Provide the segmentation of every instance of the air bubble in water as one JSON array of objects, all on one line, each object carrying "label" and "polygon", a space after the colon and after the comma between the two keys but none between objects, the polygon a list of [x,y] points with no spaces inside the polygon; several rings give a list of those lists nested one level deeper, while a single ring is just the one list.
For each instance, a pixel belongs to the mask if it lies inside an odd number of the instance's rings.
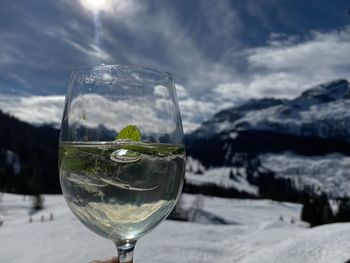
[{"label": "air bubble in water", "polygon": [[130,163],[135,162],[140,160],[140,154],[136,152],[130,150],[124,149],[119,149],[115,151],[110,155],[110,159],[115,162],[122,163]]}]

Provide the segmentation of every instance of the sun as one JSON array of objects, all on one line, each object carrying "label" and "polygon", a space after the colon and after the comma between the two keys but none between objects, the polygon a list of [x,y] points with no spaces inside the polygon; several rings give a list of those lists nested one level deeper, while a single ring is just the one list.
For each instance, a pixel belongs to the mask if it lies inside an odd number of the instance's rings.
[{"label": "sun", "polygon": [[106,0],[80,0],[82,6],[94,12],[97,12],[103,10],[108,10],[110,7],[110,1]]},{"label": "sun", "polygon": [[121,15],[128,15],[136,13],[139,9],[139,4],[136,4],[136,0],[76,0],[79,1],[82,7],[89,10],[96,14],[102,11],[109,13],[114,13],[114,14],[118,13],[119,17]]}]

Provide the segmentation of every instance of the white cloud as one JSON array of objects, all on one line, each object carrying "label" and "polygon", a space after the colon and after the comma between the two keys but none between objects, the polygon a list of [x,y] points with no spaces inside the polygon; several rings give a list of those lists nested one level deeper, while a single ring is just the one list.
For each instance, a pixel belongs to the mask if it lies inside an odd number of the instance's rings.
[{"label": "white cloud", "polygon": [[250,80],[245,83],[241,82],[225,83],[217,86],[214,91],[220,96],[220,100],[233,103],[244,100],[251,98],[258,98],[269,97],[282,98],[293,97],[301,93],[305,87],[309,87],[307,81],[303,79],[298,75],[292,73],[280,72],[271,72],[273,73],[259,74],[255,74],[251,76]]},{"label": "white cloud", "polygon": [[306,69],[312,71],[323,69],[329,69],[333,67],[349,66],[349,61],[347,55],[350,51],[350,27],[345,27],[343,30],[327,32],[324,33],[315,31],[311,32],[309,37],[304,41],[294,42],[296,41],[290,41],[290,37],[287,37],[288,42],[283,39],[273,41],[269,46],[253,49],[249,51],[248,60],[252,67],[260,67],[275,70],[283,70],[290,69],[295,70]]},{"label": "white cloud", "polygon": [[[119,20],[116,18],[107,21],[114,24],[117,20],[119,25],[123,26],[128,35],[133,38],[133,49],[120,42],[116,45],[117,38],[113,27],[104,27],[104,38],[105,42],[112,46],[117,46],[119,53],[115,50],[113,59],[124,59],[131,63],[149,65],[173,73],[175,81],[180,82],[191,88],[191,93],[200,92],[204,89],[209,90],[219,81],[232,79],[232,73],[235,68],[229,67],[219,61],[213,61],[203,49],[199,47],[192,33],[182,25],[171,6],[167,4],[159,4],[158,8],[153,10],[144,2],[142,6],[138,9],[138,14]],[[222,23],[229,23],[233,18],[228,14]],[[212,13],[211,20],[216,19]],[[229,9],[224,12],[229,13]],[[151,55],[156,53],[156,57]],[[125,53],[127,57],[123,57]]]},{"label": "white cloud", "polygon": [[233,82],[220,83],[215,87],[214,92],[218,97],[218,100],[233,105],[236,99],[241,100],[252,98],[272,97],[287,98],[292,98],[299,95],[302,91],[315,85],[332,80],[340,78],[347,78],[350,67],[350,62],[346,54],[350,54],[350,26],[337,31],[323,32],[312,31],[303,41],[300,36],[290,36],[283,34],[271,34],[271,38],[267,42],[266,46],[245,50],[243,53],[248,63],[248,68],[243,77],[239,77]]},{"label": "white cloud", "polygon": [[45,124],[46,123],[53,124],[57,127],[59,127],[61,120],[63,111],[64,101],[64,96],[33,96],[23,97],[3,95],[0,98],[0,109],[4,112],[8,113],[17,118],[25,122],[30,123],[37,125]]},{"label": "white cloud", "polygon": [[[0,67],[9,65],[16,70],[16,74],[23,80],[21,84],[25,83],[32,87],[30,91],[45,91],[45,94],[62,91],[71,69],[82,64],[111,63],[126,63],[143,64],[163,70],[168,70],[173,73],[175,81],[182,83],[190,90],[184,95],[179,93],[180,105],[183,109],[184,128],[193,127],[216,111],[215,105],[202,95],[210,96],[210,92],[217,83],[228,82],[233,79],[234,67],[228,67],[219,59],[213,60],[200,45],[190,30],[183,25],[172,5],[159,2],[156,8],[151,8],[151,3],[133,0],[129,1],[123,0],[119,1],[104,0],[99,13],[90,12],[81,5],[81,0],[70,1],[66,0],[60,0],[58,5],[49,4],[50,10],[65,14],[65,21],[59,16],[53,16],[50,20],[43,22],[46,18],[29,11],[23,11],[27,16],[20,17],[19,21],[27,26],[30,30],[24,34],[16,34],[11,31],[3,30],[6,36],[0,45],[3,49],[8,50],[13,47],[13,51],[9,52],[0,63]],[[228,7],[228,0],[217,5],[204,5],[205,16],[209,21],[211,30],[208,34],[208,39],[214,37],[220,39],[225,38],[227,31],[234,31],[239,24],[237,14]],[[14,114],[24,119],[29,119],[24,112]],[[15,109],[15,105],[3,105],[3,109]],[[21,104],[27,101],[27,97],[21,97]],[[14,72],[9,69],[3,74],[10,74]],[[95,37],[101,38],[100,46]],[[220,32],[214,28],[218,26],[222,28]],[[30,5],[22,10],[31,10]],[[222,14],[218,21],[217,14]],[[229,36],[228,41],[233,38]],[[22,88],[17,85],[17,89]]]},{"label": "white cloud", "polygon": [[[160,89],[161,86],[157,86],[154,91],[159,98],[155,101],[140,101],[133,103],[127,102],[113,103],[112,101],[104,100],[99,97],[88,97],[84,96],[84,107],[80,107],[85,110],[85,116],[88,124],[92,127],[96,126],[94,120],[99,119],[106,126],[111,129],[119,130],[131,120],[141,126],[147,133],[155,127],[155,120],[158,124],[156,126],[161,126],[165,132],[171,132],[174,128],[172,124],[167,119],[161,118],[157,112],[161,112],[165,109],[171,110],[168,100],[164,99],[165,95],[165,91]],[[48,96],[23,96],[1,95],[0,100],[0,110],[9,114],[25,122],[35,124],[33,125],[52,124],[57,128],[60,127],[63,111],[65,97],[60,95]],[[180,85],[176,85],[177,93],[183,122],[184,130],[188,132],[198,127],[200,123],[216,111],[214,102],[197,100],[190,97],[184,87]],[[82,121],[82,112],[77,111],[71,120]],[[82,104],[82,99],[74,102],[73,106],[78,110],[77,104]],[[104,107],[97,111],[96,105],[101,105]],[[120,120],[121,115],[124,117]],[[119,122],[115,122],[119,118]]]},{"label": "white cloud", "polygon": [[[205,2],[199,5],[197,19],[188,23],[173,5],[160,1],[154,7],[148,1],[104,0],[106,8],[100,9],[98,22],[97,16],[81,6],[80,1],[61,0],[56,4],[49,2],[47,11],[65,15],[49,17],[35,12],[27,2],[13,5],[22,9],[21,16],[16,16],[17,22],[22,27],[28,29],[19,34],[5,27],[0,29],[2,37],[0,45],[3,51],[0,55],[0,67],[4,75],[12,80],[0,88],[22,89],[21,91],[47,94],[62,93],[71,69],[82,64],[111,63],[128,63],[143,64],[173,73],[175,81],[184,86],[176,85],[185,130],[190,131],[219,110],[236,104],[250,98],[273,97],[295,97],[305,89],[317,84],[337,78],[347,77],[350,67],[350,63],[347,56],[350,52],[350,27],[326,32],[311,31],[307,36],[292,36],[281,33],[272,33],[265,45],[256,48],[244,49],[243,44],[239,46],[239,36],[249,30],[240,19],[240,14],[228,0],[213,4]],[[26,121],[38,124],[45,122],[59,123],[63,105],[63,95],[58,103],[53,96],[42,97],[38,96],[11,98],[3,96],[0,100],[0,108]],[[9,14],[4,20],[15,17],[10,9]],[[260,4],[256,3],[257,14],[261,13]],[[166,107],[163,101],[158,101],[158,107]],[[100,46],[96,37],[101,38]]]},{"label": "white cloud", "polygon": [[[229,76],[228,70],[221,71],[222,65],[210,66],[218,69],[211,71],[199,66],[192,79],[185,87],[177,83],[176,87],[185,131],[189,132],[197,128],[199,124],[207,119],[220,110],[231,106],[250,98],[274,97],[285,98],[291,98],[297,96],[305,89],[323,82],[338,78],[347,77],[350,64],[345,54],[350,53],[350,26],[341,30],[322,33],[318,32],[313,32],[302,42],[298,36],[286,36],[279,34],[272,34],[266,46],[243,51],[245,58],[248,63],[248,71],[241,75],[235,74]],[[47,97],[33,96],[8,99],[7,97],[0,98],[0,108],[25,121],[37,124],[46,122],[59,123],[61,116],[63,100],[63,96],[51,96]],[[193,85],[199,87],[204,79],[210,79],[213,88],[202,87],[202,93],[193,91]],[[155,104],[158,108],[167,106],[160,100]],[[165,92],[158,87],[155,91],[161,95]],[[190,59],[186,53],[179,61]],[[194,48],[193,43],[187,42],[186,46]],[[188,66],[194,67],[195,62],[191,61]],[[182,51],[182,44],[175,47]],[[204,61],[200,55],[197,61]],[[195,61],[197,55],[194,55]]]},{"label": "white cloud", "polygon": [[194,97],[190,96],[184,86],[177,84],[176,86],[177,96],[179,101],[179,105],[180,109],[185,133],[188,133],[196,129],[204,120],[208,119],[211,115],[217,111],[217,107],[215,102]]}]

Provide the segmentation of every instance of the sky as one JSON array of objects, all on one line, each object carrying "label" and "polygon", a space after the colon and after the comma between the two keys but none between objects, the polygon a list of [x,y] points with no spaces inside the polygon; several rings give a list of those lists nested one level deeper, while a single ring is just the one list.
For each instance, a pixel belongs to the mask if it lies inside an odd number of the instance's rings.
[{"label": "sky", "polygon": [[318,84],[341,78],[349,79],[350,65],[350,5],[348,1],[304,0],[222,0],[218,1],[202,0],[171,1],[153,0],[144,1],[138,0],[24,0],[9,1],[0,0],[0,109],[24,121],[36,124],[48,123],[59,126],[63,109],[64,96],[72,70],[79,66],[103,63],[108,64],[140,64],[172,73],[176,86],[185,132],[191,132],[202,122],[220,110],[242,103],[248,99],[265,97],[292,98],[304,90]]}]

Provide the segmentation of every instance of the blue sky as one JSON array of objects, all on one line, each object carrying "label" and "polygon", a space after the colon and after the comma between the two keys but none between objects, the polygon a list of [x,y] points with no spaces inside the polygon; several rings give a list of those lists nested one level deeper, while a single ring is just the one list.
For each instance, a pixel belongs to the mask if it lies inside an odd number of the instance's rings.
[{"label": "blue sky", "polygon": [[170,1],[153,0],[149,1],[123,0],[32,0],[0,1],[0,108],[26,121],[34,123],[59,123],[61,117],[63,98],[71,70],[80,65],[103,63],[131,63],[142,64],[172,73],[176,82],[185,131],[194,130],[198,124],[219,110],[234,105],[250,98],[273,97],[294,97],[305,89],[317,84],[339,78],[348,78],[350,66],[350,16],[348,12],[350,5],[348,1],[309,0],[278,0],[214,1],[204,0]]}]

